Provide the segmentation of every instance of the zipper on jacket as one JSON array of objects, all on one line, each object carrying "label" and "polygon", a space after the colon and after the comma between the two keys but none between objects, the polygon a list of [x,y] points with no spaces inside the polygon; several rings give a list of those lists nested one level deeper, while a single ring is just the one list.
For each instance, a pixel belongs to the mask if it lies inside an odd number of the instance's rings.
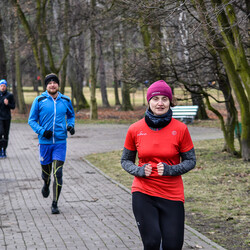
[{"label": "zipper on jacket", "polygon": [[54,102],[54,115],[53,128],[53,145],[55,142],[55,133],[54,135],[55,127],[56,113],[56,100],[55,100],[52,98]]}]

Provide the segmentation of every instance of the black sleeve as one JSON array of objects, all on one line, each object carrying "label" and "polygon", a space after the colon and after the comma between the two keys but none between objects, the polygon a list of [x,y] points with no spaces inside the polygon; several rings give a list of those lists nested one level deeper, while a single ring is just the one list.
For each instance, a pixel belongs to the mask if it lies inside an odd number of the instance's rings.
[{"label": "black sleeve", "polygon": [[163,175],[166,176],[176,176],[181,175],[186,173],[195,167],[196,163],[196,159],[195,152],[194,148],[184,153],[181,153],[182,162],[180,164],[174,165],[169,165],[165,163],[163,163],[164,167],[164,170]]},{"label": "black sleeve", "polygon": [[11,109],[15,109],[15,102],[13,94],[9,94],[8,98],[7,96],[8,102],[9,100],[8,107]]},{"label": "black sleeve", "polygon": [[141,167],[140,167],[136,165],[135,164],[136,155],[137,151],[133,151],[129,150],[124,147],[123,152],[121,159],[121,164],[124,170],[131,174],[132,175],[139,177],[145,177],[145,169],[144,171],[145,165]]}]

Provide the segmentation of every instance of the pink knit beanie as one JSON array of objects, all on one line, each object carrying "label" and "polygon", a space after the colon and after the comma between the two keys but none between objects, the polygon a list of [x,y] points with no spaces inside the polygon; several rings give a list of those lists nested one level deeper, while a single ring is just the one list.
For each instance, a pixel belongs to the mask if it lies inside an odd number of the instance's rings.
[{"label": "pink knit beanie", "polygon": [[167,96],[171,102],[172,100],[172,91],[169,85],[163,80],[160,80],[155,82],[151,85],[150,86],[147,91],[147,101],[149,102],[152,97],[159,95]]}]

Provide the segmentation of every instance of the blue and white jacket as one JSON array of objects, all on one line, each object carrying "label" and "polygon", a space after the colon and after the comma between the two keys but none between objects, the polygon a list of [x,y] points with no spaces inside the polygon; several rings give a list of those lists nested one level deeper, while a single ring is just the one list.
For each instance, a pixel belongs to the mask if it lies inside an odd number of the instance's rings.
[{"label": "blue and white jacket", "polygon": [[[75,121],[75,116],[72,104],[70,98],[58,92],[58,95],[55,101],[46,91],[39,96],[37,96],[33,102],[30,112],[28,123],[34,131],[38,134],[39,142],[41,144],[50,144],[65,143],[67,136],[67,126],[71,126],[74,127]],[[53,132],[53,136],[49,139],[43,137],[45,130],[49,130]]]}]

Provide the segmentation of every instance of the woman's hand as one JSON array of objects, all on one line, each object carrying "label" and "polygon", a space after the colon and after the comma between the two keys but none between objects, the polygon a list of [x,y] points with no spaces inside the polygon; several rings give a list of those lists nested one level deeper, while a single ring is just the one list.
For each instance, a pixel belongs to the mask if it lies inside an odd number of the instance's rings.
[{"label": "woman's hand", "polygon": [[145,173],[146,177],[150,176],[151,172],[152,172],[152,168],[151,164],[147,164],[144,169],[145,171]]},{"label": "woman's hand", "polygon": [[164,170],[164,166],[162,162],[161,162],[157,164],[158,173],[161,177],[163,174]]}]

